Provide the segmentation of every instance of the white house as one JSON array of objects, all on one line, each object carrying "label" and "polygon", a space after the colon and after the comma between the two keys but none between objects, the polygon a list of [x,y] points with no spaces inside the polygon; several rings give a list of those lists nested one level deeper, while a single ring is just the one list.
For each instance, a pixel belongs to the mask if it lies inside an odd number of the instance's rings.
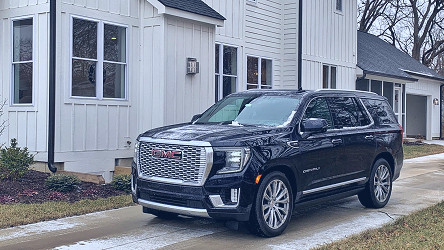
[{"label": "white house", "polygon": [[[58,168],[67,171],[102,174],[109,181],[116,165],[125,164],[133,155],[132,145],[138,134],[152,128],[190,120],[193,115],[202,112],[217,100],[233,92],[256,88],[298,88],[298,77],[302,78],[302,88],[307,89],[329,88],[356,89],[358,44],[356,31],[357,5],[355,0],[139,0],[51,0],[56,2],[56,50],[55,161]],[[43,163],[48,161],[49,91],[49,54],[50,0],[0,0],[0,71],[1,97],[8,101],[3,110],[9,125],[1,137],[2,143],[17,137],[19,145],[37,153],[35,159]],[[299,3],[303,6],[300,24]],[[300,59],[303,73],[298,75]],[[298,50],[300,37],[303,50]]]}]

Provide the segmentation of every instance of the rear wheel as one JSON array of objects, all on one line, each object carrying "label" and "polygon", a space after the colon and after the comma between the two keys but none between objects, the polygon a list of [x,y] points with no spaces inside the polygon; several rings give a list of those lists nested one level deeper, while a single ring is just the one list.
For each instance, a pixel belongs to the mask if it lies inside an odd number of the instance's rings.
[{"label": "rear wheel", "polygon": [[249,227],[252,232],[260,236],[267,237],[272,237],[280,235],[287,227],[291,219],[293,207],[293,198],[291,186],[288,180],[284,174],[280,172],[272,172],[265,177],[259,187],[251,214],[249,223]]},{"label": "rear wheel", "polygon": [[178,214],[173,213],[169,212],[162,211],[148,208],[147,207],[143,207],[143,213],[147,213],[152,214],[162,219],[166,219],[168,220],[177,218]]},{"label": "rear wheel", "polygon": [[390,198],[392,189],[392,175],[390,166],[388,162],[384,159],[378,159],[374,164],[371,173],[370,178],[366,186],[365,190],[358,194],[359,201],[366,207],[371,208],[381,208],[385,206],[388,202]]}]

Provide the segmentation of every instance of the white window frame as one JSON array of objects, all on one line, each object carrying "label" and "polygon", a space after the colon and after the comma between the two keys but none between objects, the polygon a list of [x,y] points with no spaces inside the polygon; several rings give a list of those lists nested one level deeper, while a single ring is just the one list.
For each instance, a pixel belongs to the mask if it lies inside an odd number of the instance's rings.
[{"label": "white window frame", "polygon": [[[217,76],[219,81],[218,88],[218,100],[221,100],[223,97],[223,78],[224,76],[231,77],[235,77],[236,79],[236,92],[240,91],[239,90],[239,64],[240,66],[239,59],[239,46],[223,43],[216,42],[215,45],[219,45],[219,73],[215,72],[215,76]],[[236,64],[237,68],[236,67],[237,75],[228,75],[223,73],[223,48],[225,47],[229,47],[236,48],[237,54],[236,60],[237,60]]]},{"label": "white window frame", "polygon": [[323,81],[324,67],[327,66],[328,68],[328,78],[327,87],[326,89],[332,89],[331,82],[332,76],[331,78],[332,67],[336,68],[336,85],[334,89],[338,89],[338,66],[336,65],[326,64],[322,64],[322,72],[321,76],[322,82],[322,87],[324,90]]},{"label": "white window frame", "polygon": [[249,54],[246,54],[245,61],[245,82],[246,82],[244,91],[245,90],[248,90],[248,85],[255,85],[253,84],[248,83],[248,57],[258,58],[258,85],[257,83],[258,88],[256,89],[262,89],[262,83],[261,85],[262,75],[262,67],[261,69],[262,63],[262,59],[271,61],[271,78],[270,89],[273,89],[274,87],[274,72],[273,74],[274,68],[274,60],[271,58],[260,56],[253,55]]},{"label": "white window frame", "polygon": [[[75,15],[71,15],[70,20],[70,44],[69,53],[70,57],[69,68],[69,99],[88,100],[120,101],[129,101],[129,88],[128,84],[129,74],[128,76],[129,68],[129,45],[128,41],[129,35],[129,26],[127,25],[100,20],[82,16]],[[79,58],[73,56],[73,47],[74,43],[73,38],[73,19],[78,19],[97,23],[97,59]],[[72,69],[72,63],[73,59],[76,59],[88,61],[92,61],[97,63],[96,70],[96,97],[76,96],[72,96]],[[104,60],[104,26],[106,24],[126,28],[126,37],[125,46],[126,54],[125,63],[108,61]],[[111,63],[123,65],[126,65],[125,70],[125,98],[107,98],[103,97],[103,67],[104,63]]]},{"label": "white window frame", "polygon": [[[36,71],[35,66],[36,50],[37,46],[36,45],[37,40],[35,39],[36,35],[36,26],[35,20],[36,20],[34,15],[23,16],[19,17],[11,18],[10,27],[10,35],[11,33],[10,42],[10,46],[11,50],[10,57],[10,67],[11,65],[10,75],[11,79],[10,84],[10,100],[9,102],[11,107],[35,107],[36,99],[35,101],[36,95]],[[14,21],[28,20],[26,19],[32,19],[33,26],[32,29],[32,61],[14,62],[14,48],[13,50],[14,42]],[[14,77],[14,64],[19,64],[22,63],[32,63],[33,68],[32,73],[32,103],[14,103],[14,90],[15,86]]]}]

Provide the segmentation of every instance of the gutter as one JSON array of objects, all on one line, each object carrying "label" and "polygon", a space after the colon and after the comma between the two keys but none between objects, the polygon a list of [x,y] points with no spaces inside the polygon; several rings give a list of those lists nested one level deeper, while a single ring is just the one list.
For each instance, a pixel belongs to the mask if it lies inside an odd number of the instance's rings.
[{"label": "gutter", "polygon": [[55,92],[56,84],[56,63],[55,65],[56,57],[56,0],[50,0],[50,35],[49,58],[49,103],[48,118],[49,116],[48,125],[48,167],[51,172],[56,173],[57,169],[54,162],[55,142],[55,102],[56,96]]},{"label": "gutter", "polygon": [[298,89],[301,90],[302,90],[302,27],[303,29],[302,22],[302,14],[303,14],[302,10],[303,4],[303,0],[299,0],[299,5],[298,28]]}]

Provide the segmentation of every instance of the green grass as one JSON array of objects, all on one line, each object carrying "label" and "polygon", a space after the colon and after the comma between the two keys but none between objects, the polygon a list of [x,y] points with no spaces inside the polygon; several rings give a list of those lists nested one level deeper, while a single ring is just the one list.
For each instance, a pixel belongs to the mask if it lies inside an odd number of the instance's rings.
[{"label": "green grass", "polygon": [[404,159],[409,159],[424,156],[442,153],[444,153],[444,146],[432,144],[424,144],[422,145],[405,145],[403,146],[404,150]]},{"label": "green grass", "polygon": [[441,203],[401,218],[392,223],[385,226],[379,229],[368,230],[358,235],[347,238],[343,240],[322,246],[320,249],[379,249],[383,250],[388,249],[444,249],[444,202]]},{"label": "green grass", "polygon": [[4,228],[27,224],[73,216],[85,214],[100,211],[119,208],[133,205],[133,203],[130,195],[123,195],[121,196],[116,196],[108,198],[93,200],[82,200],[74,203],[64,202],[47,202],[39,204],[14,204],[0,205],[0,228]]}]

